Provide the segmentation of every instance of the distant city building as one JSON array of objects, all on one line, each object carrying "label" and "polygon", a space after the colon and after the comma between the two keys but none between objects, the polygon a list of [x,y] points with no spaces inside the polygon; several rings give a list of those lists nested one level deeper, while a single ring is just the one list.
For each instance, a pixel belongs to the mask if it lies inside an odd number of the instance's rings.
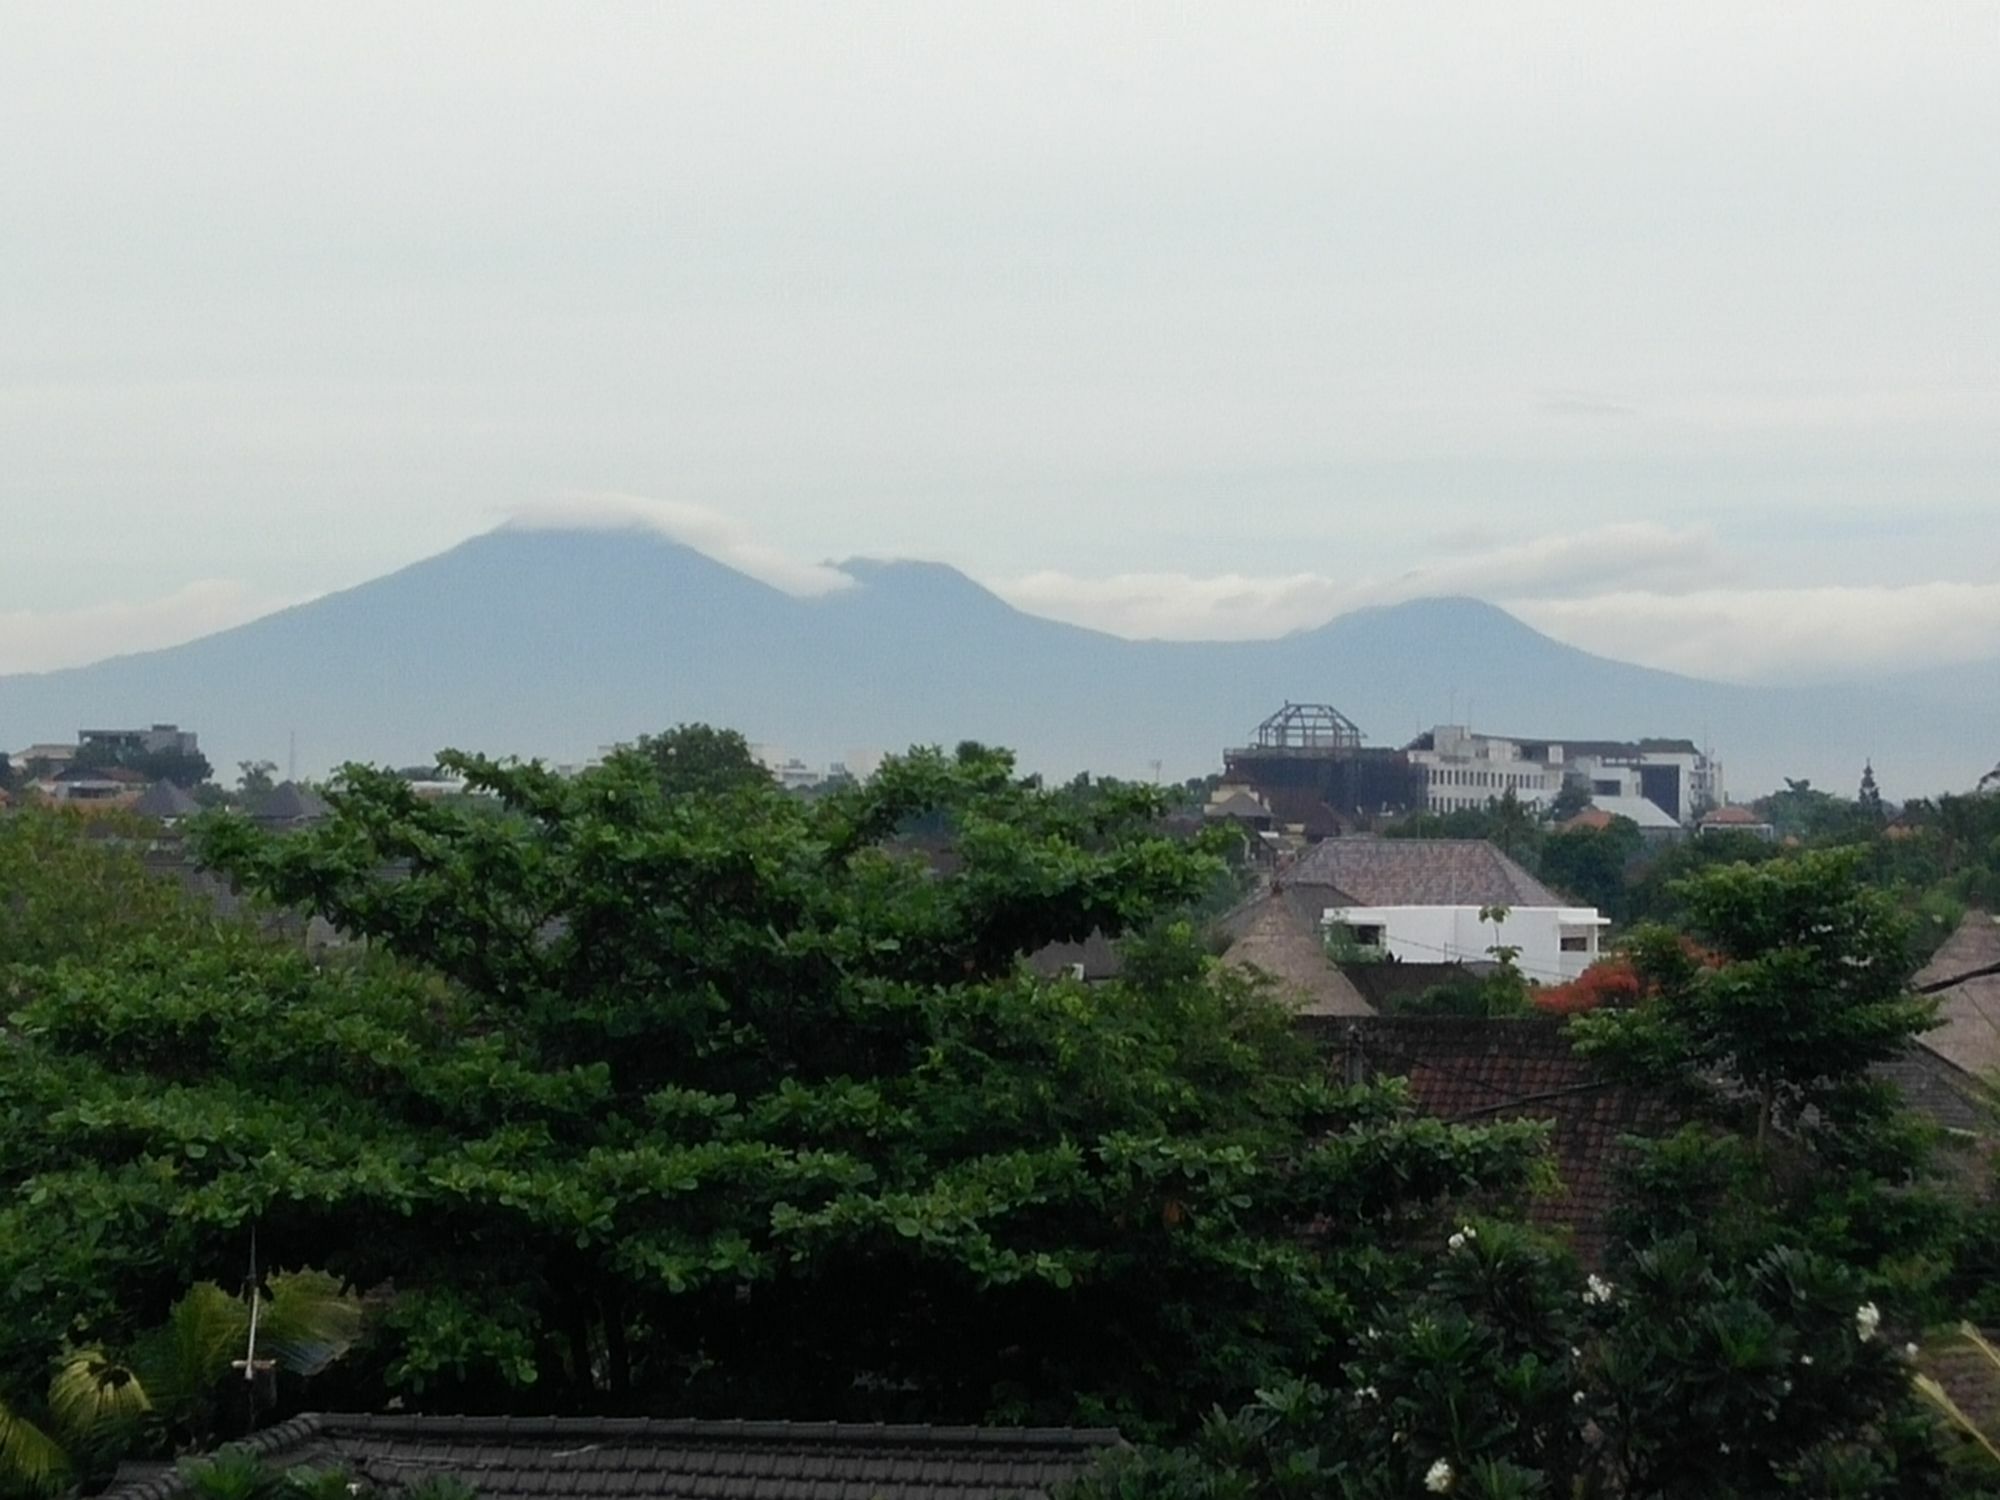
[{"label": "distant city building", "polygon": [[1513,738],[1475,733],[1465,726],[1442,725],[1419,737],[1405,753],[1421,770],[1428,810],[1442,812],[1481,807],[1510,791],[1524,804],[1543,808],[1553,802],[1570,779],[1579,783],[1591,798],[1643,799],[1684,827],[1723,799],[1722,768],[1708,753],[1685,738],[1620,741]]},{"label": "distant city building", "polygon": [[94,767],[73,764],[35,783],[39,791],[51,801],[70,805],[127,806],[136,802],[147,787],[147,779],[139,773],[115,765]]},{"label": "distant city building", "polygon": [[1423,807],[1426,787],[1422,772],[1402,750],[1365,746],[1360,728],[1331,705],[1287,702],[1258,726],[1253,744],[1225,750],[1223,788],[1248,790],[1267,808],[1277,825],[1298,828],[1307,839],[1328,837],[1372,824],[1378,817],[1408,812]]},{"label": "distant city building", "polygon": [[1713,809],[1701,818],[1697,832],[1703,835],[1726,833],[1747,833],[1767,841],[1776,840],[1775,826],[1750,808],[1739,805],[1725,805]]},{"label": "distant city building", "polygon": [[10,756],[11,764],[17,769],[37,775],[51,775],[69,765],[76,755],[78,747],[74,744],[44,742],[31,745]]},{"label": "distant city building", "polygon": [[77,750],[94,758],[118,759],[133,755],[175,755],[193,757],[199,753],[197,734],[172,724],[156,724],[145,728],[123,729],[84,729],[79,731]]}]

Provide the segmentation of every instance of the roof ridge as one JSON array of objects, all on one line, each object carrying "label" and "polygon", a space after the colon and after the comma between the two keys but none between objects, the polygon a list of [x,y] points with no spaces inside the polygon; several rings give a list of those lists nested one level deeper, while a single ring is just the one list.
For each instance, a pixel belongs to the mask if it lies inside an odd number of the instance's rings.
[{"label": "roof ridge", "polygon": [[1028,1427],[817,1420],[583,1416],[477,1416],[443,1413],[314,1413],[293,1421],[313,1420],[319,1426],[297,1434],[355,1432],[404,1433],[436,1432],[461,1435],[664,1436],[750,1440],[802,1436],[830,1442],[976,1443],[1000,1446],[1100,1446],[1124,1441],[1115,1427]]}]

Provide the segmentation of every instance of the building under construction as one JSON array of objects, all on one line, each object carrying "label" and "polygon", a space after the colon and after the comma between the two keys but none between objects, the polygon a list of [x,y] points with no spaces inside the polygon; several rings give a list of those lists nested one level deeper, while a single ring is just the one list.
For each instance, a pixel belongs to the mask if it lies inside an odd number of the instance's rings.
[{"label": "building under construction", "polygon": [[1427,788],[1424,772],[1403,750],[1365,746],[1360,728],[1331,705],[1287,702],[1258,726],[1254,744],[1224,751],[1225,783],[1253,788],[1281,822],[1305,825],[1309,833],[1323,835],[1370,826],[1380,818],[1423,809]]}]

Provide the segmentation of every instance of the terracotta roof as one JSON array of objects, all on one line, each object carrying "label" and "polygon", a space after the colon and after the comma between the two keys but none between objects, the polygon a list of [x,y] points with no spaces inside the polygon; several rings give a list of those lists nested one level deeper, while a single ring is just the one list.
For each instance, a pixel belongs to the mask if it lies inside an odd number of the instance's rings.
[{"label": "terracotta roof", "polygon": [[1585,1263],[1601,1263],[1608,1237],[1607,1219],[1616,1199],[1616,1175],[1632,1154],[1624,1139],[1665,1122],[1664,1105],[1640,1090],[1607,1079],[1571,1049],[1562,1018],[1496,1020],[1424,1017],[1376,1017],[1347,1021],[1301,1021],[1301,1025],[1344,1067],[1353,1048],[1366,1074],[1406,1076],[1417,1108],[1447,1122],[1485,1123],[1535,1118],[1551,1122],[1551,1148],[1561,1186],[1557,1192],[1525,1203],[1525,1219],[1541,1227],[1566,1231]]},{"label": "terracotta roof", "polygon": [[[372,1487],[394,1491],[422,1477],[457,1476],[486,1500],[528,1496],[616,1497],[620,1500],[1040,1500],[1066,1485],[1121,1439],[1110,1429],[1024,1429],[776,1422],[307,1414],[240,1443],[276,1467],[337,1467]],[[167,1500],[190,1492],[178,1471],[105,1491],[110,1500]]]},{"label": "terracotta roof", "polygon": [[1613,821],[1613,815],[1599,807],[1591,806],[1558,824],[1559,831],[1567,831],[1589,829],[1602,830],[1608,828]]},{"label": "terracotta roof", "polygon": [[1969,911],[1951,936],[1916,977],[1915,986],[1938,996],[1940,1025],[1921,1037],[1922,1044],[1971,1074],[1986,1076],[2000,1075],[2000,971],[2000,927],[1991,914]]},{"label": "terracotta roof", "polygon": [[1286,884],[1330,886],[1349,899],[1334,905],[1383,906],[1479,906],[1560,907],[1568,904],[1495,846],[1484,840],[1357,838],[1329,839],[1308,849],[1283,873]]},{"label": "terracotta roof", "polygon": [[1762,826],[1768,821],[1748,807],[1733,804],[1715,808],[1704,815],[1700,822],[1705,826]]}]

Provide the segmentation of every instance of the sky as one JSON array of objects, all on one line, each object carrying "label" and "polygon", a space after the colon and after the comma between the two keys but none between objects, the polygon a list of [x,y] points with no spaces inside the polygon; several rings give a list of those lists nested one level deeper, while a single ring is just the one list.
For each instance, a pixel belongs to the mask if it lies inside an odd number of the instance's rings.
[{"label": "sky", "polygon": [[638,516],[790,588],[839,587],[825,563],[860,554],[949,561],[1024,608],[1133,636],[1236,637],[1283,634],[1362,603],[1471,592],[1601,653],[1734,681],[1821,679],[2000,656],[2000,9],[1983,3],[1571,5],[1031,4],[226,4],[148,6],[0,4],[0,670],[37,670],[187,638],[396,568],[496,525]]}]

